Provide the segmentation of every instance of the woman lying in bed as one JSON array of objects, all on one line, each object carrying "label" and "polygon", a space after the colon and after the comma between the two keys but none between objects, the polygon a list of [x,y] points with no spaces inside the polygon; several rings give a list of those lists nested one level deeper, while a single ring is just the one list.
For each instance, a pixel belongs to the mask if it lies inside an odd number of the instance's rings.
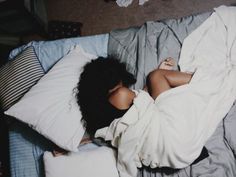
[{"label": "woman lying in bed", "polygon": [[[78,84],[78,91],[77,98],[83,117],[83,118],[86,123],[86,128],[90,135],[95,135],[96,130],[108,126],[115,119],[121,117],[125,114],[132,104],[134,97],[136,96],[134,91],[128,88],[133,84],[137,81],[136,80],[133,75],[126,70],[126,65],[123,63],[121,63],[117,60],[111,58],[107,59],[99,58],[89,63],[84,66],[84,70],[81,75],[80,80]],[[147,80],[147,84],[144,88],[152,97],[154,99],[163,92],[167,90],[181,85],[186,84],[191,80],[192,74],[176,71],[172,71],[176,63],[172,58],[168,58],[160,64],[159,68],[153,71],[148,75]],[[68,152],[62,149],[58,148],[53,151],[54,156],[62,155]],[[83,139],[82,144],[87,142],[91,142],[90,139]]]},{"label": "woman lying in bed", "polygon": [[[134,91],[128,88],[136,82],[136,80],[133,75],[126,70],[126,65],[123,63],[121,63],[117,60],[111,58],[107,59],[102,58],[98,58],[85,65],[78,84],[78,89],[77,100],[81,110],[84,120],[86,124],[86,129],[91,135],[95,134],[96,130],[110,125],[111,122],[115,119],[123,116],[131,106],[136,95]],[[143,90],[147,91],[154,100],[162,93],[172,88],[189,83],[193,75],[189,73],[185,73],[178,71],[173,71],[174,66],[176,63],[172,58],[168,58],[160,64],[159,68],[149,73],[146,80],[146,85]]]}]

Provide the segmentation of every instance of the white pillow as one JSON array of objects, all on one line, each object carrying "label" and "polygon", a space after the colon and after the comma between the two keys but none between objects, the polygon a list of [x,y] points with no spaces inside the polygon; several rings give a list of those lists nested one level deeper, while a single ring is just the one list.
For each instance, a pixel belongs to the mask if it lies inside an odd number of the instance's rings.
[{"label": "white pillow", "polygon": [[82,48],[76,45],[76,48],[63,58],[45,75],[41,78],[37,84],[30,89],[30,91],[25,94],[22,99],[5,112],[5,114],[12,116],[24,122],[62,148],[71,151],[76,151],[84,133],[84,129],[81,123],[81,114],[75,98],[75,89],[79,80],[79,77],[84,65],[96,57],[90,54],[84,52]]},{"label": "white pillow", "polygon": [[45,173],[46,177],[119,177],[118,172],[116,166],[116,160],[115,155],[112,149],[107,147],[97,147],[99,148],[91,149],[89,150],[70,153],[67,155],[63,155],[56,157],[53,156],[51,152],[45,152],[44,155],[44,159]]}]

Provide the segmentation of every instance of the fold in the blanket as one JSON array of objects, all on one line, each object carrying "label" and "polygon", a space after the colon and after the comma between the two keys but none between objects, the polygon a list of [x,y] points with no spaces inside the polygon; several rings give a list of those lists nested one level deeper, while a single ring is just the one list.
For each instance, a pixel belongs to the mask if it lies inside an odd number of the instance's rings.
[{"label": "fold in the blanket", "polygon": [[183,168],[191,164],[199,155],[206,142],[213,133],[219,123],[227,113],[231,107],[236,97],[236,32],[236,7],[229,7],[221,6],[198,28],[185,39],[182,49],[179,64],[183,72],[194,72],[194,75],[190,83],[167,91],[162,94],[154,100],[150,96],[147,92],[139,90],[132,106],[122,118],[114,120],[110,127],[105,128],[97,133],[96,135],[112,141],[113,146],[118,147],[118,157],[117,166],[121,177],[127,177],[136,176],[137,172],[137,167],[141,167],[143,164],[152,168],[159,167]]}]

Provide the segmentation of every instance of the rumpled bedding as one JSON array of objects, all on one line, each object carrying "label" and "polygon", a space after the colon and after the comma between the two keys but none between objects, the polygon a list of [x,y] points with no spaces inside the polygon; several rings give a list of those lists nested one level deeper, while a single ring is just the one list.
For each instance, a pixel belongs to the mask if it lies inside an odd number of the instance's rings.
[{"label": "rumpled bedding", "polygon": [[128,70],[136,76],[137,80],[136,84],[131,88],[136,89],[142,89],[146,81],[146,77],[152,70],[156,69],[163,60],[168,57],[172,57],[178,62],[183,41],[189,34],[201,24],[210,16],[211,12],[207,12],[202,14],[194,15],[178,19],[171,19],[160,21],[149,21],[140,27],[132,27],[125,29],[118,30],[114,30],[109,33],[108,50],[108,56],[112,56],[115,57],[122,62],[125,62],[128,66]]},{"label": "rumpled bedding", "polygon": [[[117,56],[120,60],[129,64],[131,70],[137,77],[138,81],[134,88],[138,89],[143,87],[147,73],[156,68],[163,59],[170,56],[174,58],[178,61],[180,49],[182,45],[183,40],[211,14],[210,12],[177,19],[172,19],[155,22],[148,22],[140,28],[130,28],[123,30],[115,30],[109,33],[109,38],[108,51],[109,55]],[[139,169],[137,177],[213,177],[236,177],[236,136],[235,132],[236,122],[236,105],[234,105],[221,123],[218,126],[215,132],[206,143],[206,147],[210,156],[194,165],[192,165],[180,170],[156,169],[143,168]],[[11,176],[18,177],[32,177],[44,176],[42,157],[43,152],[51,147],[46,140],[43,143],[38,136],[35,136],[30,128],[18,124],[14,124],[9,133],[11,172]],[[44,42],[32,42],[27,45],[33,45],[40,60],[42,60],[44,69],[47,70],[71,48],[60,50],[64,47],[70,47],[66,44],[74,45],[74,43],[68,43],[63,40],[59,40],[58,43],[54,41]],[[107,53],[103,44],[107,43],[108,35],[103,38],[105,42],[96,42],[97,46],[92,48],[96,49],[96,53],[100,52],[102,56]],[[19,48],[11,52],[12,58],[24,48]],[[85,42],[89,48],[93,42],[92,37],[90,42]],[[58,45],[52,48],[51,45]]]},{"label": "rumpled bedding", "polygon": [[[208,19],[184,41],[179,64],[182,71],[189,72],[194,72],[194,76],[189,84],[168,91],[161,94],[155,101],[144,91],[140,91],[135,100],[133,105],[127,113],[120,119],[115,120],[108,129],[102,130],[107,135],[103,135],[104,139],[112,140],[112,144],[118,147],[118,166],[121,177],[136,176],[137,172],[137,167],[141,167],[141,161],[145,166],[157,167],[161,167],[165,166],[177,168],[181,168],[185,167],[195,160],[200,153],[210,136],[213,143],[212,138],[216,138],[214,133],[217,127],[223,127],[219,123],[229,111],[236,97],[236,84],[234,81],[236,77],[236,33],[234,32],[236,28],[236,7],[221,7],[216,9],[209,19]],[[232,152],[235,152],[235,136],[230,132],[227,131],[224,143],[232,149],[228,156],[224,166],[224,172],[216,173],[210,170],[206,173],[216,174],[216,176],[234,176],[235,170],[235,160],[232,156]],[[197,171],[198,175],[206,171]],[[213,146],[210,143],[209,147]],[[218,128],[216,132],[219,132]]]}]

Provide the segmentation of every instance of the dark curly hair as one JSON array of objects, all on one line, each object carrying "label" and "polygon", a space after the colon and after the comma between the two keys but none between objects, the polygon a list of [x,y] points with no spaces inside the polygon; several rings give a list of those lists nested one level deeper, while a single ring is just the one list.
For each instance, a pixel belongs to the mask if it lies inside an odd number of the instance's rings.
[{"label": "dark curly hair", "polygon": [[110,116],[106,107],[108,100],[108,96],[109,90],[113,88],[121,82],[122,82],[124,86],[129,87],[137,81],[132,74],[126,70],[126,66],[124,63],[120,63],[117,59],[111,58],[106,58],[100,57],[94,60],[93,60],[85,65],[81,74],[79,82],[77,86],[78,91],[76,96],[78,105],[79,104],[82,115],[82,121],[85,122],[85,126],[88,133],[93,136],[97,129],[105,127],[109,125],[114,119],[114,117]]}]

